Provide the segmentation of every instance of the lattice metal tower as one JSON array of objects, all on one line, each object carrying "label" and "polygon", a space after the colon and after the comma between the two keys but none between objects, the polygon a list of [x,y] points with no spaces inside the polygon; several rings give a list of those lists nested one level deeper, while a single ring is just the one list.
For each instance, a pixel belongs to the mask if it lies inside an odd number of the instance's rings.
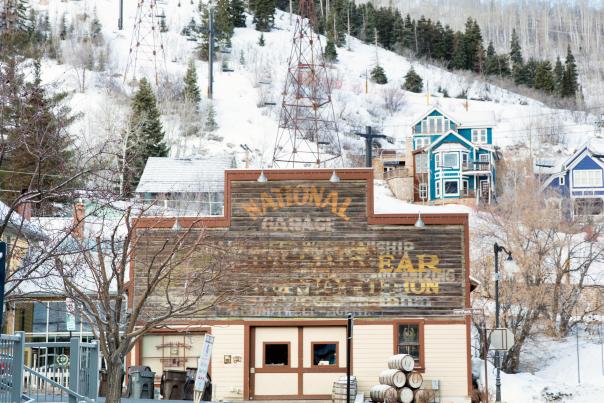
[{"label": "lattice metal tower", "polygon": [[129,76],[133,79],[140,77],[152,77],[158,86],[160,74],[165,71],[165,56],[163,42],[163,35],[160,28],[160,20],[165,17],[159,14],[156,0],[138,0],[136,13],[126,69],[124,75],[124,81],[128,80]]},{"label": "lattice metal tower", "polygon": [[316,16],[313,0],[299,0],[299,15],[296,20],[292,48],[288,62],[288,68],[283,95],[278,132],[273,153],[273,166],[283,167],[308,166],[325,166],[334,163],[336,159],[341,158],[341,149],[331,96],[331,81],[324,58],[319,36],[314,30],[316,26]]}]

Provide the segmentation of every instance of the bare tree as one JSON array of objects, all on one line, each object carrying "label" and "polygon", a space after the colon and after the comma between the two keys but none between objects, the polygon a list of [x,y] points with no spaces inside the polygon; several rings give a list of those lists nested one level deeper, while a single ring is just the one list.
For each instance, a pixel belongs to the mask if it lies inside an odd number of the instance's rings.
[{"label": "bare tree", "polygon": [[[227,297],[226,293],[216,291],[215,283],[220,279],[228,259],[227,248],[208,238],[206,232],[195,220],[181,229],[162,226],[163,218],[144,217],[151,212],[152,206],[142,206],[127,202],[116,203],[111,202],[98,209],[95,217],[88,216],[85,222],[92,227],[91,233],[77,241],[77,247],[72,251],[71,258],[56,259],[56,267],[62,281],[65,295],[74,300],[81,310],[82,315],[91,325],[94,336],[99,340],[101,353],[106,361],[108,376],[107,402],[120,402],[122,389],[122,368],[126,356],[141,337],[151,329],[175,319],[190,317],[211,308]],[[131,278],[131,265],[135,265],[136,278]],[[195,269],[191,270],[190,264],[195,261]]]}]

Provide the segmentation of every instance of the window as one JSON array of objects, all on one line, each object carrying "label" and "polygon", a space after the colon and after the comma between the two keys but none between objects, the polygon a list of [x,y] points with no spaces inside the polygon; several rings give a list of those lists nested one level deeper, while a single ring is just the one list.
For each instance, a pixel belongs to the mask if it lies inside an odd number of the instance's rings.
[{"label": "window", "polygon": [[436,153],[435,156],[435,164],[436,168],[440,168],[441,166],[441,155],[440,153]]},{"label": "window", "polygon": [[289,366],[289,355],[290,343],[264,343],[264,365],[271,366]]},{"label": "window", "polygon": [[459,183],[457,180],[451,181],[453,180],[445,180],[444,183],[444,191],[445,195],[458,195],[459,193]]},{"label": "window", "polygon": [[573,187],[602,187],[602,170],[577,170],[573,171]]},{"label": "window", "polygon": [[430,137],[419,137],[415,139],[416,148],[415,146],[415,150],[416,149],[422,148],[428,146],[430,143]]},{"label": "window", "polygon": [[462,195],[464,196],[468,196],[469,192],[469,183],[467,180],[463,180],[462,183]]},{"label": "window", "polygon": [[604,210],[604,203],[602,199],[598,198],[580,198],[575,200],[574,207],[574,214],[578,216],[588,216],[601,215]]},{"label": "window", "polygon": [[472,141],[473,143],[478,144],[486,144],[487,142],[487,130],[486,128],[484,129],[472,129],[471,133]]},{"label": "window", "polygon": [[421,154],[417,154],[416,157],[416,173],[427,173],[428,171],[428,161],[427,154],[423,153]]},{"label": "window", "polygon": [[439,179],[435,183],[435,195],[436,197],[440,197],[441,184]]},{"label": "window", "polygon": [[422,200],[426,200],[427,198],[427,184],[425,183],[420,183],[419,186],[419,198]]},{"label": "window", "polygon": [[462,153],[462,164],[464,168],[468,168],[468,157],[469,157],[467,153]]},{"label": "window", "polygon": [[413,323],[398,323],[395,327],[397,333],[395,337],[397,344],[395,354],[410,354],[414,359],[418,368],[423,368],[423,322],[415,322]]},{"label": "window", "polygon": [[443,165],[445,169],[455,169],[459,168],[459,154],[457,153],[447,153],[443,154]]},{"label": "window", "polygon": [[337,366],[337,357],[338,343],[334,342],[326,342],[314,343],[313,341],[312,346],[312,366]]},{"label": "window", "polygon": [[489,162],[489,154],[480,154],[479,157],[479,161],[482,162]]},{"label": "window", "polygon": [[422,120],[420,128],[422,133],[429,134],[441,134],[449,129],[449,119],[442,116],[430,116],[423,120]]},{"label": "window", "polygon": [[561,176],[560,178],[559,176],[559,184],[560,186],[564,186],[565,184],[565,176]]}]

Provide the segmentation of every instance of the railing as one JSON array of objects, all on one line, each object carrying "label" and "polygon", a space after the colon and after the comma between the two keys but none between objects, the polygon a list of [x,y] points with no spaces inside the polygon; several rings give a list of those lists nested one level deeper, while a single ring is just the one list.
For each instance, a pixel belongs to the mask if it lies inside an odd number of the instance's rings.
[{"label": "railing", "polygon": [[465,171],[489,171],[490,169],[490,163],[487,161],[473,161],[471,162],[464,162],[462,165],[462,170]]},{"label": "railing", "polygon": [[[25,337],[24,332],[19,332],[15,335],[0,335],[0,403],[7,403],[62,402],[77,403],[81,402],[92,403],[96,400],[98,388],[98,346],[96,342],[88,343],[83,343],[75,336],[68,342],[32,343],[24,343]],[[26,347],[39,349],[50,348],[69,348],[69,354],[64,363],[65,367],[58,367],[56,362],[52,367],[31,368],[24,366],[24,353]]]}]

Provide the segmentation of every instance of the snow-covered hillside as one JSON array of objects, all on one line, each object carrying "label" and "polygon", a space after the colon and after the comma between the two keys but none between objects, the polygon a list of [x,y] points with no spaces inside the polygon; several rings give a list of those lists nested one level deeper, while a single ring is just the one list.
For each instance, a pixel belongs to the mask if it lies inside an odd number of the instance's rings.
[{"label": "snow-covered hillside", "polygon": [[[364,44],[352,37],[349,50],[338,48],[338,61],[331,70],[337,87],[332,93],[343,145],[360,150],[361,142],[350,134],[357,128],[372,125],[395,140],[395,144],[383,144],[387,147],[402,149],[412,120],[426,110],[428,106],[437,104],[463,122],[491,121],[496,125],[494,142],[504,148],[525,143],[520,149],[546,158],[550,152],[564,153],[580,144],[594,134],[593,116],[548,108],[538,102],[509,92],[469,76],[463,76],[432,66],[409,60],[393,53]],[[269,165],[277,128],[280,101],[293,28],[289,14],[278,11],[275,17],[276,28],[265,35],[266,47],[258,46],[259,33],[253,29],[251,17],[248,18],[248,28],[235,28],[231,54],[218,54],[218,58],[226,62],[233,72],[223,72],[218,61],[215,69],[214,106],[219,127],[211,139],[181,136],[176,116],[164,115],[164,124],[173,157],[220,151],[242,152],[238,144],[245,143],[255,150],[253,165]],[[134,2],[125,6],[124,31],[117,31],[118,3],[111,0],[64,1],[38,1],[37,9],[48,13],[52,24],[57,27],[64,12],[68,21],[74,21],[84,12],[98,15],[109,51],[108,72],[89,73],[85,91],[80,93],[77,72],[68,62],[59,66],[53,61],[44,62],[44,80],[66,90],[75,91],[71,102],[75,110],[84,112],[84,117],[71,129],[89,139],[98,138],[98,133],[110,131],[106,125],[115,126],[115,119],[107,119],[108,114],[123,116],[127,111],[127,100],[119,104],[112,97],[115,93],[107,90],[107,82],[128,94],[134,89],[123,83],[136,8]],[[197,6],[187,1],[165,0],[158,2],[169,29],[164,35],[166,70],[161,74],[169,82],[181,82],[188,60],[195,57],[195,44],[180,34],[182,29],[197,13]],[[412,65],[423,78],[425,86],[432,96],[400,91],[404,75]],[[382,86],[370,82],[365,94],[365,76],[377,62],[385,69],[390,83]],[[384,108],[385,96],[398,90],[404,98],[399,111],[389,112]],[[198,83],[203,93],[207,87],[208,63],[197,61]],[[563,140],[561,146],[540,146],[549,140]],[[466,90],[469,98],[467,112],[465,99],[454,98]],[[274,103],[278,106],[263,106],[265,102]],[[153,73],[148,64],[149,77]],[[443,97],[445,91],[451,98]]]}]

